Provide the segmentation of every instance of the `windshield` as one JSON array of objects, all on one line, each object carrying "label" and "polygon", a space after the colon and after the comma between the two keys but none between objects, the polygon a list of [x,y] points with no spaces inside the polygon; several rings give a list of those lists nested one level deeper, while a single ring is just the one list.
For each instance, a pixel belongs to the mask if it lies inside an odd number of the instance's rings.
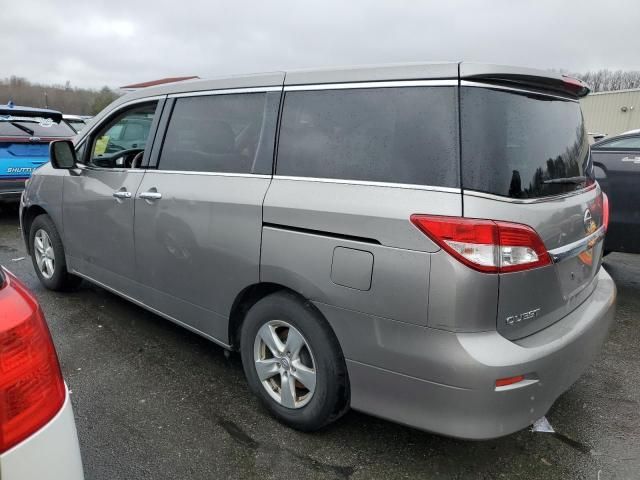
[{"label": "windshield", "polygon": [[473,87],[461,87],[462,171],[462,188],[515,198],[534,198],[561,194],[580,189],[593,182],[588,140],[579,103],[574,101],[532,93],[528,94]]},{"label": "windshield", "polygon": [[4,116],[0,116],[0,136],[16,137],[23,136],[48,137],[71,137],[77,133],[64,122],[56,123],[49,119],[34,117]]}]

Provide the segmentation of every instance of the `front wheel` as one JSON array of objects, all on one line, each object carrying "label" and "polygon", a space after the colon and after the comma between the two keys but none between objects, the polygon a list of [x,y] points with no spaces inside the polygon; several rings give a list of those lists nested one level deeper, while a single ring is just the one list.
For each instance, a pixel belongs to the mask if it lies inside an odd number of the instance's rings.
[{"label": "front wheel", "polygon": [[241,354],[245,373],[249,386],[274,416],[284,423],[294,428],[305,431],[317,430],[340,417],[348,408],[349,392],[346,365],[336,337],[326,321],[313,305],[288,292],[277,292],[257,302],[248,312],[241,329]]},{"label": "front wheel", "polygon": [[31,226],[29,238],[33,265],[37,275],[42,284],[48,289],[58,291],[71,289],[79,285],[82,279],[67,272],[65,255],[62,241],[52,220],[48,215],[44,214],[35,218]]}]

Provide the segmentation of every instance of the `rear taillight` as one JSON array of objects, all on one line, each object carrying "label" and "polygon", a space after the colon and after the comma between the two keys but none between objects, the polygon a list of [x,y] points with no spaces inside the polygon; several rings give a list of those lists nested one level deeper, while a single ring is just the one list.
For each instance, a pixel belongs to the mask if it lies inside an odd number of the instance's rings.
[{"label": "rear taillight", "polygon": [[38,430],[50,420],[62,407],[66,393],[56,353],[46,324],[41,311],[35,300],[15,278],[8,275],[5,286],[0,291],[0,453],[6,451]]},{"label": "rear taillight", "polygon": [[550,264],[551,259],[540,237],[531,227],[520,224],[500,221],[454,217],[423,215],[411,215],[411,222],[441,247],[467,266],[484,273],[505,273],[526,270]]},{"label": "rear taillight", "polygon": [[608,196],[603,192],[602,195],[602,200],[603,206],[602,204],[603,214],[603,224],[606,232],[607,228],[608,229],[610,213]]}]

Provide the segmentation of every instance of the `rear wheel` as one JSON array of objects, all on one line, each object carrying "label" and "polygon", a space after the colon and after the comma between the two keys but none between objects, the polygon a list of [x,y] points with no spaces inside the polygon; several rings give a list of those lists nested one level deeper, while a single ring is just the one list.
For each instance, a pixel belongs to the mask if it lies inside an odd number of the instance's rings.
[{"label": "rear wheel", "polygon": [[82,279],[67,272],[66,261],[62,241],[52,220],[48,215],[44,214],[35,218],[32,224],[29,237],[33,265],[39,279],[44,286],[49,289],[58,291],[63,290],[68,290],[78,286]]},{"label": "rear wheel", "polygon": [[257,302],[248,312],[241,329],[241,352],[244,370],[251,390],[257,395],[274,416],[284,423],[294,428],[305,431],[317,430],[340,417],[348,408],[348,382],[345,362],[336,338],[326,321],[312,305],[289,292],[277,292]]}]

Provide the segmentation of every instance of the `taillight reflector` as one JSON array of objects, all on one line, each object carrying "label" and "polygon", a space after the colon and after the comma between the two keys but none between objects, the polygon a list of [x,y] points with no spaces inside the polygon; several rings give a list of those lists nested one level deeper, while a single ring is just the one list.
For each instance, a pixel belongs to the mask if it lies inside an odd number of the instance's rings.
[{"label": "taillight reflector", "polygon": [[410,217],[413,224],[445,250],[464,264],[476,270],[487,273],[505,273],[526,270],[550,264],[551,259],[540,237],[531,227],[521,224],[492,220],[415,214]]},{"label": "taillight reflector", "polygon": [[519,376],[508,377],[496,380],[495,385],[497,387],[502,387],[515,384],[516,383],[523,381],[526,377],[523,375],[517,375]]},{"label": "taillight reflector", "polygon": [[603,207],[603,224],[606,232],[607,228],[608,229],[610,214],[610,209],[608,197],[603,191],[602,195]]},{"label": "taillight reflector", "polygon": [[15,277],[7,275],[7,283],[0,291],[0,453],[4,452],[31,435],[47,423],[62,407],[66,393],[57,357],[45,320],[37,303]]}]

